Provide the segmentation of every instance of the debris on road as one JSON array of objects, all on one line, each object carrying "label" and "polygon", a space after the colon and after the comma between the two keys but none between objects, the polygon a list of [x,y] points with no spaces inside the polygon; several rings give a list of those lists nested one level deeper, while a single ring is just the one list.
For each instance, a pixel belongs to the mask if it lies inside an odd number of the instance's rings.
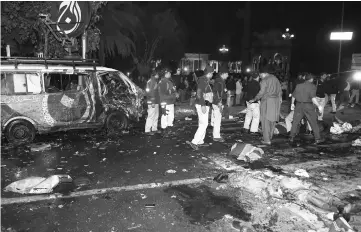
[{"label": "debris on road", "polygon": [[33,152],[38,152],[48,150],[52,149],[51,148],[51,144],[41,143],[36,143],[29,145],[30,150]]},{"label": "debris on road", "polygon": [[361,146],[361,137],[359,137],[359,138],[355,140],[352,142],[352,146]]},{"label": "debris on road", "polygon": [[142,199],[146,199],[148,197],[146,195],[141,193],[142,194],[140,194]]},{"label": "debris on road", "polygon": [[295,171],[295,175],[302,177],[310,178],[308,177],[310,177],[306,170],[302,169],[299,169]]},{"label": "debris on road", "polygon": [[30,177],[14,182],[9,185],[5,187],[4,191],[9,192],[14,192],[22,194],[40,194],[51,193],[55,187],[56,187],[61,183],[71,183],[73,182],[72,178],[68,175],[53,175],[47,178],[41,177]]},{"label": "debris on road", "polygon": [[237,160],[242,160],[248,162],[253,162],[253,161],[261,159],[264,154],[264,151],[260,148],[254,146],[250,144],[244,143],[235,143],[232,147],[230,153],[228,154],[237,158]]},{"label": "debris on road", "polygon": [[193,118],[186,117],[185,120],[187,121],[191,121],[192,119]]},{"label": "debris on road", "polygon": [[77,151],[73,154],[76,156],[84,156],[87,155],[83,152],[79,152]]},{"label": "debris on road", "polygon": [[169,170],[167,170],[166,173],[171,173],[172,174],[176,173],[176,171],[171,169]]},{"label": "debris on road", "polygon": [[186,169],[182,169],[182,172],[188,172],[188,170]]},{"label": "debris on road", "polygon": [[352,130],[352,126],[351,124],[346,122],[341,124],[342,123],[333,122],[333,126],[330,128],[330,132],[333,134],[339,135],[340,134],[351,131]]}]

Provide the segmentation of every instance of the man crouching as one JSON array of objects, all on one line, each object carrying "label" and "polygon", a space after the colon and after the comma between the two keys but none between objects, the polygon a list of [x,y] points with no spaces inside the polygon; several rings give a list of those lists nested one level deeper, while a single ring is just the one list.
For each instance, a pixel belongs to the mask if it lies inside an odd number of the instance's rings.
[{"label": "man crouching", "polygon": [[187,141],[187,142],[194,150],[198,150],[198,145],[204,144],[204,139],[206,134],[206,130],[208,126],[209,115],[209,111],[211,104],[213,100],[213,93],[211,88],[209,82],[213,75],[213,68],[208,65],[204,71],[204,76],[199,77],[198,82],[196,98],[195,105],[197,111],[198,117],[198,128],[194,136],[194,138],[191,142]]}]

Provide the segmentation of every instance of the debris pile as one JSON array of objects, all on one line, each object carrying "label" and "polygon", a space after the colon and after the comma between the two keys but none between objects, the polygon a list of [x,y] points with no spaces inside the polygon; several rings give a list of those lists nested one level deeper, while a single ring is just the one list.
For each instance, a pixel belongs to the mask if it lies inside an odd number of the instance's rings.
[{"label": "debris pile", "polygon": [[244,143],[235,143],[232,147],[230,152],[229,155],[230,155],[237,158],[237,160],[242,160],[248,162],[252,162],[258,160],[262,158],[264,154],[264,151],[260,148],[254,146],[250,144]]},{"label": "debris pile", "polygon": [[333,122],[333,126],[331,126],[330,131],[333,134],[338,135],[346,132],[350,132],[352,130],[352,126],[351,124],[346,122],[347,123],[341,123]]}]

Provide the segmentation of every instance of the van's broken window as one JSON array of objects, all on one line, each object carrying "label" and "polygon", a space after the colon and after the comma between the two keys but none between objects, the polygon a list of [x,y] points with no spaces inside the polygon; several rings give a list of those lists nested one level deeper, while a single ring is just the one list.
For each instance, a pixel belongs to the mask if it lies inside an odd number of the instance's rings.
[{"label": "van's broken window", "polygon": [[19,95],[34,94],[38,94],[42,92],[41,82],[40,75],[36,73],[4,73],[1,77],[1,94],[4,95]]},{"label": "van's broken window", "polygon": [[44,75],[45,89],[47,93],[54,93],[66,91],[80,91],[86,89],[86,85],[85,80],[86,75],[82,74],[71,74],[71,75],[63,73],[45,73]]}]

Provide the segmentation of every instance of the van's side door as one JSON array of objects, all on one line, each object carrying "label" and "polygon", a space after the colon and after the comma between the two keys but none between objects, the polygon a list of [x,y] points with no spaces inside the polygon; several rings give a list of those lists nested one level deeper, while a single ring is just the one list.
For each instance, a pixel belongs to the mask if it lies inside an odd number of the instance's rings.
[{"label": "van's side door", "polygon": [[54,125],[74,127],[78,125],[81,127],[85,126],[79,124],[86,124],[94,121],[94,116],[93,97],[94,93],[90,93],[93,91],[93,87],[89,73],[84,72],[82,73],[73,73],[59,72],[57,73],[44,73],[44,79],[46,95],[47,109],[47,116],[53,121]]}]

